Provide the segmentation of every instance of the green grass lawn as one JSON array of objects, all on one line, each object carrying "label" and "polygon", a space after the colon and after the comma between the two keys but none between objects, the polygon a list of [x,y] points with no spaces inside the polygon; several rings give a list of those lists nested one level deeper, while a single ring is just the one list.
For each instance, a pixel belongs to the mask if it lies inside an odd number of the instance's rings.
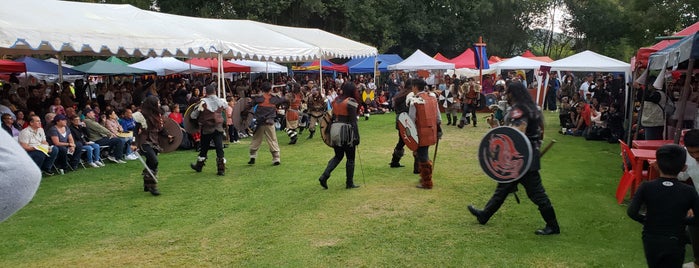
[{"label": "green grass lawn", "polygon": [[614,194],[621,172],[618,145],[557,134],[557,113],[546,112],[547,126],[545,142],[557,138],[557,143],[542,160],[542,179],[557,213],[562,234],[543,238],[533,232],[545,225],[535,205],[520,191],[521,205],[511,196],[486,226],[479,225],[466,209],[467,204],[483,207],[497,184],[483,174],[477,162],[477,146],[488,127],[482,119],[478,128],[445,126],[435,165],[433,190],[416,189],[418,177],[412,173],[412,157],[406,156],[402,161],[406,168],[392,169],[387,166],[397,139],[393,114],[377,115],[359,122],[362,140],[358,152],[355,181],[361,188],[344,190],[344,160],[329,179],[329,190],[322,190],[317,179],[334,153],[317,137],[308,141],[305,131],[296,145],[287,145],[288,137],[277,131],[281,147],[281,166],[273,166],[267,145],[263,143],[254,166],[247,165],[249,138],[226,149],[227,176],[216,176],[214,151],[209,152],[210,159],[201,174],[188,167],[197,158],[194,151],[180,151],[160,156],[160,197],[142,191],[141,164],[135,161],[44,178],[32,202],[0,225],[0,267],[372,267],[644,267],[645,263],[640,236],[641,225],[626,217],[626,206],[616,204]]}]

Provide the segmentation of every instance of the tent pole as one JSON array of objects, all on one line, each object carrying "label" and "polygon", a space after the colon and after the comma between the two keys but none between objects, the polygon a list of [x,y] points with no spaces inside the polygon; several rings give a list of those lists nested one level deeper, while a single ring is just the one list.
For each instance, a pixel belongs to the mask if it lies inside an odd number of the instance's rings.
[{"label": "tent pole", "polygon": [[319,83],[321,94],[323,94],[323,96],[325,92],[323,86],[323,69],[322,65],[323,55],[322,50],[320,51],[319,62],[319,70],[320,74],[319,79]]},{"label": "tent pole", "polygon": [[60,52],[56,55],[58,62],[58,67],[59,83],[57,84],[62,85],[63,79],[62,61],[62,53]]},{"label": "tent pole", "polygon": [[[690,57],[687,70],[685,77],[685,82],[681,92],[681,96],[679,105],[676,112],[678,111],[679,113],[676,125],[674,136],[674,143],[679,145],[679,140],[681,135],[683,122],[684,122],[684,114],[686,107],[687,100],[689,97],[691,81],[693,76],[695,59],[691,58]],[[671,98],[668,94],[667,98]]]},{"label": "tent pole", "polygon": [[219,97],[223,97],[222,95],[223,91],[222,88],[224,85],[223,72],[224,74],[223,65],[223,57],[222,52],[219,52],[218,54],[217,65],[218,71],[217,69],[218,79],[218,95]]},{"label": "tent pole", "polygon": [[[633,116],[635,100],[634,88],[633,84],[636,79],[637,71],[635,71],[633,76],[631,80],[627,82],[626,98],[625,98],[627,102],[625,106],[626,119],[627,123],[627,136],[625,140],[627,144],[630,144],[632,140]],[[631,86],[627,85],[631,84]]]}]

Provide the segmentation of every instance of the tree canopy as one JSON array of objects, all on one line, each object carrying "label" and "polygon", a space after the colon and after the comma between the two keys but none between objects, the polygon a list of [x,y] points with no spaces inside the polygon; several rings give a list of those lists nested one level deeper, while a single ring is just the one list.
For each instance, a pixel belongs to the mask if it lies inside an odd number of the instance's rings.
[{"label": "tree canopy", "polygon": [[699,1],[663,0],[446,0],[439,1],[377,0],[346,1],[342,0],[271,0],[251,1],[217,0],[84,0],[90,2],[130,4],[140,8],[181,15],[225,19],[245,19],[287,26],[317,28],[378,47],[380,53],[396,53],[406,56],[418,48],[431,55],[440,52],[448,57],[456,56],[475,43],[480,35],[488,45],[489,54],[509,57],[521,54],[525,50],[530,49],[536,54],[559,58],[567,56],[577,51],[592,50],[625,61],[640,47],[655,44],[654,37],[668,35],[697,22],[699,13]]}]

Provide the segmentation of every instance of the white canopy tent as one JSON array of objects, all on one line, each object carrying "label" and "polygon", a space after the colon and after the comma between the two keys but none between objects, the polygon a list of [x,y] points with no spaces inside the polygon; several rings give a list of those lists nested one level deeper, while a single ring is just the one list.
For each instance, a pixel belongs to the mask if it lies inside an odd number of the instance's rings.
[{"label": "white canopy tent", "polygon": [[452,63],[448,63],[436,60],[418,49],[410,56],[401,62],[396,64],[387,66],[387,70],[405,70],[409,71],[426,70],[443,70],[454,69],[455,65]]},{"label": "white canopy tent", "polygon": [[[497,69],[496,73],[500,73],[502,69],[503,70],[534,70],[534,77],[537,82],[536,98],[535,102],[540,105],[544,104],[541,100],[541,93],[546,86],[544,82],[542,85],[543,78],[540,74],[539,70],[540,66],[546,64],[546,62],[536,60],[529,58],[518,56],[499,62],[490,65],[490,69]],[[547,83],[548,79],[545,80]]]},{"label": "white canopy tent", "polygon": [[[553,62],[542,64],[545,66],[550,66],[552,71],[562,71],[585,72],[623,72],[628,83],[631,77],[631,65],[628,63],[602,55],[589,50],[587,50],[562,59],[557,60]],[[625,97],[628,103],[629,94],[627,85],[626,95]]]},{"label": "white canopy tent", "polygon": [[[297,62],[339,57],[344,58],[374,56],[378,54],[376,48],[321,30],[278,26],[246,20],[229,20],[188,17],[143,10],[129,5],[99,4],[50,0],[26,0],[20,1],[0,0],[7,8],[0,9],[0,54],[11,55],[49,54],[74,55],[157,56],[198,57],[218,58],[219,65],[223,64],[223,58],[232,58],[284,62]],[[219,95],[223,84],[223,72],[218,73]]]},{"label": "white canopy tent", "polygon": [[288,67],[272,62],[253,61],[249,60],[229,60],[229,62],[250,67],[250,72],[255,73],[288,73]]},{"label": "white canopy tent", "polygon": [[150,57],[142,61],[128,65],[131,67],[154,71],[160,76],[183,73],[185,74],[192,73],[209,73],[212,71],[208,68],[202,67],[184,62],[176,59],[172,57]]},{"label": "white canopy tent", "polygon": [[188,17],[142,10],[129,5],[99,4],[49,0],[27,0],[19,1],[1,0],[8,8],[0,9],[0,53],[5,54],[33,54],[94,55],[140,56],[214,57],[218,55],[229,58],[264,60],[283,62],[316,60],[321,58],[374,56],[378,53],[376,48],[320,30],[278,26],[246,20],[228,20]]},{"label": "white canopy tent", "polygon": [[491,69],[495,68],[499,74],[500,70],[519,70],[517,69],[533,70],[537,69],[542,65],[546,64],[546,62],[536,60],[529,58],[518,56],[512,58],[501,61],[490,65]]}]

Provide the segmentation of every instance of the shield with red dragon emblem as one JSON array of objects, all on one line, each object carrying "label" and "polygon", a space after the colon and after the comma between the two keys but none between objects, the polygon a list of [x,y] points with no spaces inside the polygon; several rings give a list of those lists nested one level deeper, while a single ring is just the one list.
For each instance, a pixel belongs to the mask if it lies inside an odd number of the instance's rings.
[{"label": "shield with red dragon emblem", "polygon": [[479,145],[478,155],[480,166],[487,175],[499,183],[506,183],[513,182],[521,178],[529,169],[532,161],[533,153],[532,147],[530,141],[523,133],[516,129],[508,126],[504,126],[491,129],[484,137]]}]

